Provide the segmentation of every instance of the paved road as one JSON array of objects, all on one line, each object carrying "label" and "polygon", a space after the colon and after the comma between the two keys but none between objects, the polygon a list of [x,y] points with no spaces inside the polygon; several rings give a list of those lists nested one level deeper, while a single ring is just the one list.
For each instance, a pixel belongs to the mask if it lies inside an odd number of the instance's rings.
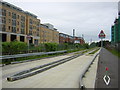
[{"label": "paved road", "polygon": [[[98,88],[118,88],[118,57],[114,56],[114,55],[104,48],[103,47],[100,53],[100,56],[98,64],[97,78],[95,79],[97,79],[96,82],[95,87]],[[108,67],[109,68],[108,72],[108,76],[109,75],[111,79],[109,85],[106,85],[104,81],[103,80],[104,75],[106,75],[106,71],[105,68]]]},{"label": "paved road", "polygon": [[3,81],[2,85],[3,83],[3,88],[79,88],[79,77],[81,73],[84,69],[87,64],[92,61],[92,60],[94,56],[87,55],[83,55],[83,56],[78,57],[70,61],[60,65],[48,70],[33,76],[23,79],[11,82],[6,81],[5,78],[1,81]]}]

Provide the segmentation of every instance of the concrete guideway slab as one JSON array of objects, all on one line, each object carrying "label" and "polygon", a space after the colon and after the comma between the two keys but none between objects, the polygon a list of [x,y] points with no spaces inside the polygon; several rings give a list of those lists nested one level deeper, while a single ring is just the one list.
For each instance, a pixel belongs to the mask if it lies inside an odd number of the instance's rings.
[{"label": "concrete guideway slab", "polygon": [[60,60],[58,59],[62,59],[70,56],[65,55],[63,56],[61,56],[49,58],[38,60],[30,62],[15,64],[9,65],[2,67],[2,78],[5,79],[6,79],[7,76],[10,76],[16,73],[17,72],[18,72],[29,69],[30,68],[31,68],[41,65],[55,61]]},{"label": "concrete guideway slab", "polygon": [[83,78],[83,82],[85,86],[85,88],[95,88],[95,83],[97,71],[98,59],[99,56],[97,56],[95,60],[89,69],[87,73],[86,71],[85,77]]},{"label": "concrete guideway slab", "polygon": [[3,79],[3,88],[79,88],[79,77],[82,71],[83,70],[84,70],[85,65],[86,65],[92,60],[94,56],[88,56],[84,55],[82,56],[81,56],[70,61],[55,67],[49,70],[48,70],[36,75],[23,79],[13,82],[8,82],[7,80]]}]

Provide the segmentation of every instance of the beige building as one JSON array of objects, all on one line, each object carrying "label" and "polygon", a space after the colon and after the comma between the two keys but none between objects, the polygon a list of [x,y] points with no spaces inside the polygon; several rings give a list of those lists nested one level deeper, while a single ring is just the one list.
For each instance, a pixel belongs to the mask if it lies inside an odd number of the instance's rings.
[{"label": "beige building", "polygon": [[[13,41],[15,40],[24,42],[29,43],[27,42],[37,45],[40,43],[48,43],[50,42],[55,43],[59,43],[59,32],[55,29],[53,25],[48,23],[42,24],[40,24],[40,20],[36,18],[38,17],[37,16],[29,12],[25,11],[24,11],[20,8],[6,2],[0,1],[0,21],[1,19],[0,26],[2,27],[0,32],[2,35],[2,42],[8,42]],[[29,41],[28,39],[29,36]]]},{"label": "beige building", "polygon": [[[2,32],[2,42],[4,42],[8,41],[8,42],[16,40],[19,41],[28,42],[27,35],[30,35],[31,36],[31,40],[29,42],[34,44],[38,44],[40,42],[39,33],[40,32],[39,29],[40,20],[36,18],[38,17],[28,12],[23,11],[22,9],[15,6],[6,2],[0,1],[0,21],[1,19],[0,26],[2,27],[2,31],[0,31],[1,34]],[[31,22],[32,20],[32,24]]]},{"label": "beige building", "polygon": [[51,28],[49,25],[53,26],[51,24],[47,25],[49,24],[41,24],[40,27],[40,43],[59,43],[59,32],[57,31],[58,30],[53,27]]}]

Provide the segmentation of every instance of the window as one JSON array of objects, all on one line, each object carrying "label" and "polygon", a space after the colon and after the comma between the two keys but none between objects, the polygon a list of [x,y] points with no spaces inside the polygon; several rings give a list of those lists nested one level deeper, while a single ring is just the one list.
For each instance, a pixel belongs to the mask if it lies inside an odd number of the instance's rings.
[{"label": "window", "polygon": [[32,35],[32,31],[29,31],[29,35]]},{"label": "window", "polygon": [[2,31],[5,31],[6,30],[6,26],[4,25],[2,25]]},{"label": "window", "polygon": [[33,24],[33,22],[31,18],[29,22],[31,24]]},{"label": "window", "polygon": [[10,22],[8,23],[11,23],[11,19],[7,20]]},{"label": "window", "polygon": [[8,26],[9,31],[10,30],[10,26]]},{"label": "window", "polygon": [[17,25],[19,25],[19,21],[17,21]]},{"label": "window", "polygon": [[37,26],[39,26],[39,22],[37,22]]},{"label": "window", "polygon": [[25,17],[23,16],[21,16],[21,21],[25,21]]},{"label": "window", "polygon": [[2,15],[5,16],[6,16],[6,10],[2,9]]},{"label": "window", "polygon": [[30,24],[29,29],[32,30],[32,25],[31,26]]},{"label": "window", "polygon": [[6,24],[4,23],[6,23],[6,18],[4,17],[2,17],[2,23]]},{"label": "window", "polygon": [[12,27],[12,32],[16,33],[16,27]]},{"label": "window", "polygon": [[39,32],[38,31],[37,36],[39,36]]},{"label": "window", "polygon": [[21,27],[24,28],[25,28],[25,23],[23,22],[21,22]]},{"label": "window", "polygon": [[8,15],[11,16],[11,12],[9,12]]},{"label": "window", "polygon": [[12,18],[15,19],[16,19],[16,14],[14,13],[12,13]]},{"label": "window", "polygon": [[25,34],[25,32],[24,28],[21,28],[21,34]]},{"label": "window", "polygon": [[37,31],[39,31],[39,28],[37,28]]},{"label": "window", "polygon": [[17,19],[19,19],[19,15],[17,15]]},{"label": "window", "polygon": [[19,28],[17,28],[17,32],[19,32]]},{"label": "window", "polygon": [[12,20],[12,25],[15,26],[16,26],[16,20]]}]

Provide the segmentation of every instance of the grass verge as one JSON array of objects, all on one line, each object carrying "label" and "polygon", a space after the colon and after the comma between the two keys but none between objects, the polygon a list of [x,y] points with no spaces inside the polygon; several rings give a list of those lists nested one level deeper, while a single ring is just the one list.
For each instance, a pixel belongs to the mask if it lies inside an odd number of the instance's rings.
[{"label": "grass verge", "polygon": [[106,49],[109,51],[113,54],[120,58],[120,52],[114,49]]},{"label": "grass verge", "polygon": [[[23,57],[11,59],[6,59],[2,60],[2,64],[11,64],[11,62],[22,61],[36,59],[40,59],[52,57],[62,55],[69,53],[80,51],[84,50],[86,49],[79,49],[75,50],[69,50],[65,53],[60,53],[47,55],[42,55],[38,56],[37,54],[37,56],[33,56]],[[87,52],[93,49],[94,48],[89,48],[91,49],[88,49],[85,51],[83,53]]]},{"label": "grass verge", "polygon": [[100,49],[96,49],[96,50],[88,54],[94,54]]}]

